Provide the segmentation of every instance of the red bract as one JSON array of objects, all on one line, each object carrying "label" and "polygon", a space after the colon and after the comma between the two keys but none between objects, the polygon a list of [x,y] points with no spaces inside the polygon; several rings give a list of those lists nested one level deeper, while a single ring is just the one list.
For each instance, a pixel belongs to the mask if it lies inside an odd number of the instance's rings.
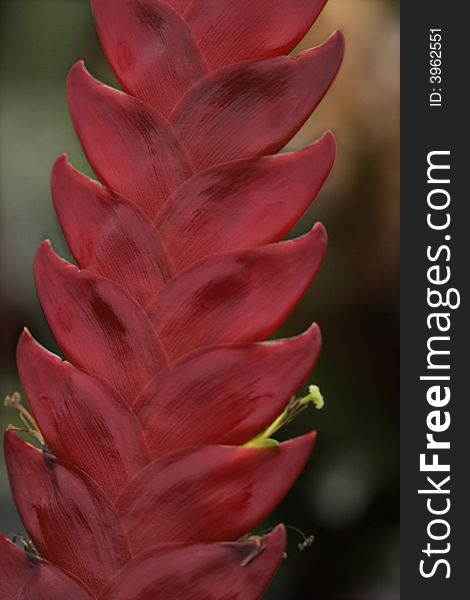
[{"label": "red bract", "polygon": [[34,271],[39,298],[48,322],[66,360],[47,351],[25,330],[18,343],[17,364],[32,414],[33,432],[44,445],[36,449],[9,430],[5,436],[5,454],[15,502],[32,542],[23,549],[0,537],[0,596],[17,600],[257,600],[263,593],[285,553],[285,530],[281,525],[265,537],[250,536],[287,493],[305,465],[316,437],[313,433],[281,444],[257,441],[286,408],[315,365],[322,341],[316,324],[295,339],[265,341],[289,315],[317,273],[326,250],[326,232],[320,223],[304,236],[280,242],[316,198],[334,163],[335,141],[330,132],[304,150],[274,156],[305,122],[333,81],[343,56],[343,39],[338,32],[320,46],[294,57],[285,56],[311,27],[325,0],[248,1],[244,0],[92,0],[93,10],[102,45],[124,92],[100,84],[79,62],[71,69],[67,91],[72,120],[98,182],[79,174],[62,155],[52,170],[52,194],[57,215],[77,267],[57,257],[47,241],[38,249]]}]

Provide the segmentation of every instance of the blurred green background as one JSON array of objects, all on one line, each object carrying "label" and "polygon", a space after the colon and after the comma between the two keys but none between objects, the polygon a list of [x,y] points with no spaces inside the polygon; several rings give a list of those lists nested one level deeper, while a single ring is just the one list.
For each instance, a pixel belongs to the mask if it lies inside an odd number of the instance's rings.
[{"label": "blurred green background", "polygon": [[[314,456],[298,483],[270,522],[282,521],[316,537],[312,547],[302,552],[297,549],[299,535],[290,531],[288,556],[266,598],[270,600],[393,600],[399,597],[398,308],[399,228],[399,24],[398,3],[387,0],[331,0],[300,49],[321,42],[333,29],[342,28],[348,44],[342,72],[321,105],[289,146],[289,150],[307,145],[330,127],[338,138],[339,154],[333,174],[317,201],[292,234],[303,232],[319,219],[327,225],[330,239],[328,257],[310,291],[278,335],[298,334],[314,320],[320,323],[324,337],[323,355],[309,382],[319,384],[327,400],[325,410],[306,413],[282,435],[294,435],[315,427],[320,434]],[[64,88],[67,71],[76,59],[83,58],[92,73],[107,82],[114,82],[98,45],[87,0],[1,0],[1,281],[2,303],[1,330],[1,397],[20,388],[14,365],[15,343],[25,324],[42,343],[56,350],[35,296],[31,267],[36,247],[46,237],[52,238],[55,248],[65,257],[69,256],[55,220],[49,194],[49,171],[56,156],[66,150],[76,168],[89,172],[68,117]],[[2,457],[0,464],[0,531],[8,534],[22,529],[12,503]],[[0,409],[1,427],[17,420],[11,409]]]}]

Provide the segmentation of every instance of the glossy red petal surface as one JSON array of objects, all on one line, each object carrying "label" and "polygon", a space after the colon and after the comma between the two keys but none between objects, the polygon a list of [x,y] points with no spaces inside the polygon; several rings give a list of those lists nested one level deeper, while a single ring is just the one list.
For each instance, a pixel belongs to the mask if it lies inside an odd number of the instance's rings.
[{"label": "glossy red petal surface", "polygon": [[5,537],[0,533],[0,597],[15,599],[16,595],[27,582],[32,570],[32,564],[26,557],[24,553]]},{"label": "glossy red petal surface", "polygon": [[131,96],[100,83],[87,72],[82,63],[77,63],[70,72],[67,85],[67,93],[71,115],[78,135],[91,166],[101,181],[117,193],[133,201],[152,219],[170,195],[191,173],[191,169],[184,151],[175,136],[170,124],[147,104]]},{"label": "glossy red petal surface", "polygon": [[180,187],[160,211],[155,222],[177,268],[182,269],[202,258],[215,253],[255,247],[282,239],[299,219],[319,192],[334,163],[336,148],[334,136],[328,132],[316,143],[301,151],[269,157],[254,158],[226,163],[201,172]]},{"label": "glossy red petal surface", "polygon": [[257,249],[213,256],[197,264],[168,283],[157,296],[149,308],[149,314],[170,361],[174,361],[196,348],[224,342],[259,341],[268,337],[282,323],[306,290],[320,267],[326,248],[326,230],[318,223],[308,234],[295,240],[274,244]]},{"label": "glossy red petal surface", "polygon": [[320,46],[302,53],[295,58],[283,57],[240,64],[222,69],[213,75],[203,79],[187,93],[170,117],[179,138],[185,146],[196,171],[224,162],[237,159],[278,152],[297,131],[310,115],[322,98],[333,81],[341,63],[344,51],[344,39],[338,31]]},{"label": "glossy red petal surface", "polygon": [[153,459],[176,448],[216,444],[245,444],[269,426],[282,411],[292,395],[298,390],[312,369],[320,353],[321,335],[316,325],[299,337],[274,342],[217,346],[196,351],[176,365],[167,375],[157,379],[145,389],[135,408],[141,420]]},{"label": "glossy red petal surface", "polygon": [[120,572],[106,587],[98,600],[154,600],[158,598],[166,600],[259,600],[283,558],[286,542],[286,534],[283,526],[278,526],[270,535],[242,542],[184,545],[172,544],[158,546],[136,558],[123,568]]},{"label": "glossy red petal surface", "polygon": [[56,212],[68,246],[79,267],[88,270],[118,283],[140,304],[145,306],[153,295],[175,274],[174,268],[155,228],[135,205],[111,192],[105,187],[74,170],[64,155],[55,162],[52,177],[52,193]]},{"label": "glossy red petal surface", "polygon": [[314,22],[327,0],[284,0],[276,2],[272,0],[193,0],[185,14],[185,18],[210,68],[214,70],[226,65],[254,58],[265,58],[289,53],[306,34]]},{"label": "glossy red petal surface", "polygon": [[152,105],[164,116],[168,116],[183,94],[199,79],[207,73],[207,69],[194,39],[185,21],[164,3],[153,0],[92,0],[94,18],[103,48],[114,71],[124,90]]},{"label": "glossy red petal surface", "polygon": [[128,297],[124,290],[114,283],[85,271],[81,271],[55,255],[49,243],[45,242],[40,247],[36,256],[34,272],[37,290],[43,310],[55,338],[69,360],[78,367],[105,380],[112,385],[127,403],[132,403],[144,385],[151,381],[166,364],[166,359],[150,322],[143,310]]},{"label": "glossy red petal surface", "polygon": [[118,517],[112,508],[110,502],[99,489],[88,480],[24,442],[10,430],[5,433],[5,454],[10,482],[16,506],[27,531],[36,547],[44,558],[71,573],[86,584],[93,592],[97,592],[113,573],[123,565],[130,557],[126,538],[120,526]]},{"label": "glossy red petal surface", "polygon": [[315,434],[309,434],[274,447],[266,448],[251,448],[227,446],[207,446],[177,451],[166,455],[143,469],[130,483],[119,499],[116,506],[120,513],[132,547],[134,551],[144,550],[157,540],[161,543],[170,542],[210,542],[236,539],[248,533],[262,522],[284,497],[302,470],[312,450]]},{"label": "glossy red petal surface", "polygon": [[29,404],[49,449],[64,462],[75,465],[97,483],[110,498],[114,498],[134,474],[149,462],[147,450],[140,425],[135,416],[107,384],[85,373],[51,353],[41,346],[25,331],[19,341],[17,352],[17,364]]},{"label": "glossy red petal surface", "polygon": [[0,535],[0,597],[4,600],[65,600],[92,600],[92,595],[83,587],[57,567],[45,561],[30,560],[25,553],[2,535]]}]

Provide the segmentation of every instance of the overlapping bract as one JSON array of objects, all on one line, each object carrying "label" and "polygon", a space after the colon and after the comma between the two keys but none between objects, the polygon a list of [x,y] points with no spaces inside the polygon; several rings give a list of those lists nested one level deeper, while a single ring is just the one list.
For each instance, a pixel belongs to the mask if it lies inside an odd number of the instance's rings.
[{"label": "overlapping bract", "polygon": [[47,320],[67,362],[47,351],[25,330],[18,344],[17,361],[24,390],[46,446],[40,451],[8,431],[5,436],[5,452],[14,498],[28,534],[39,554],[23,551],[1,537],[0,595],[17,600],[99,599],[104,600],[257,600],[262,594],[283,557],[286,533],[281,525],[268,536],[240,540],[260,524],[286,494],[308,459],[316,436],[309,434],[273,447],[246,446],[279,415],[313,368],[320,349],[320,332],[315,325],[297,338],[266,342],[302,296],[322,263],[327,237],[321,224],[294,241],[280,241],[312,203],[330,172],[335,156],[335,139],[328,133],[305,150],[272,156],[296,133],[322,98],[337,73],[343,54],[343,38],[337,33],[320,46],[293,58],[285,56],[311,27],[325,0],[287,0],[281,3],[241,0],[92,0],[94,16],[105,52],[124,92],[98,83],[79,62],[71,69],[67,89],[71,115],[85,153],[100,182],[91,180],[74,170],[63,155],[53,167],[52,192],[56,212],[77,267],[57,258],[47,241],[39,249],[35,263],[36,288]]}]

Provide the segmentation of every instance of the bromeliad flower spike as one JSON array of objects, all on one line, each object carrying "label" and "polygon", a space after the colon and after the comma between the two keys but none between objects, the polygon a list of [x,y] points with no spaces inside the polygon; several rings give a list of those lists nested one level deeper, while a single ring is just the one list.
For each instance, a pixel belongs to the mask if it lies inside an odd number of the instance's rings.
[{"label": "bromeliad flower spike", "polygon": [[310,401],[322,402],[315,387],[305,399],[291,399],[310,373],[320,351],[320,333],[316,324],[296,338],[267,342],[304,293],[317,272],[326,250],[326,232],[320,223],[299,239],[280,241],[311,204],[332,169],[336,142],[330,133],[303,150],[275,155],[305,122],[332,83],[343,56],[343,38],[338,32],[321,45],[293,57],[287,56],[313,24],[325,0],[93,0],[93,13],[102,45],[123,91],[106,86],[92,77],[81,62],[72,67],[67,84],[68,103],[75,128],[98,181],[86,178],[60,156],[52,171],[52,192],[56,212],[76,266],[59,259],[47,241],[40,247],[35,260],[35,280],[42,308],[66,360],[48,352],[25,330],[18,344],[17,363],[31,415],[14,396],[8,402],[17,407],[38,448],[26,442],[10,426],[5,435],[5,454],[15,502],[31,541],[16,544],[1,537],[0,597],[18,600],[255,600],[260,598],[284,556],[286,539],[282,524],[263,537],[252,534],[283,498],[304,467],[315,441],[313,433],[279,444],[269,437]]}]

